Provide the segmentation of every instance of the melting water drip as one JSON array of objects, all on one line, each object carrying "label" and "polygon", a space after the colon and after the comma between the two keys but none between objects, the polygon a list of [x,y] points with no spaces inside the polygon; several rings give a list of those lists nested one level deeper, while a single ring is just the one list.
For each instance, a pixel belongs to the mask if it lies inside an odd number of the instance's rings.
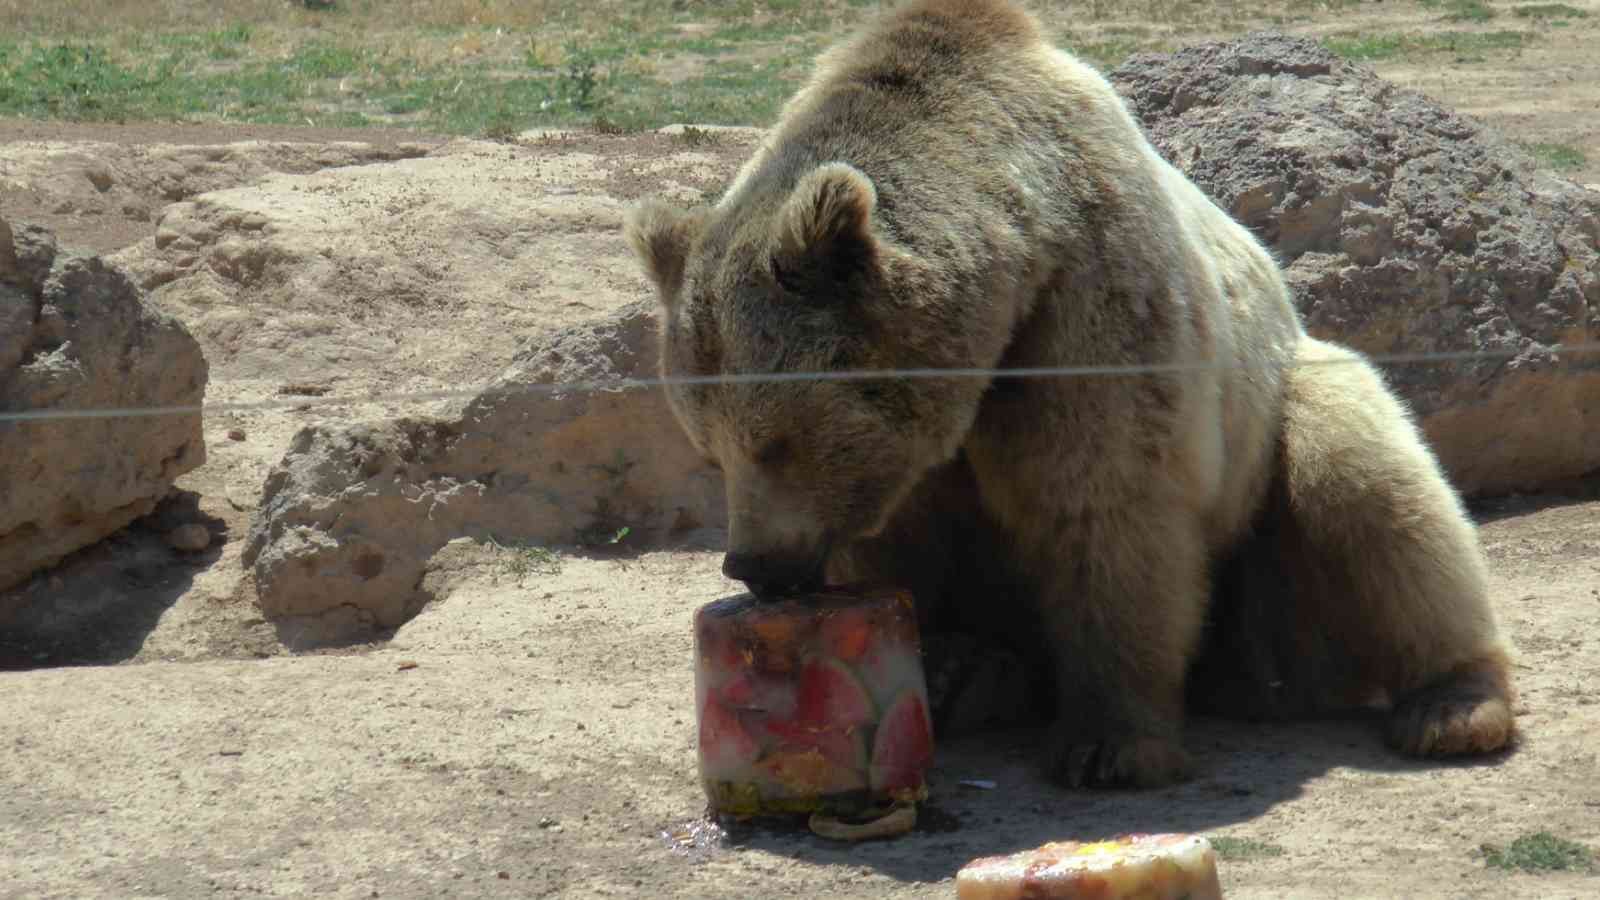
[{"label": "melting water drip", "polygon": [[713,851],[722,848],[727,838],[727,831],[714,819],[706,814],[697,818],[673,824],[659,832],[659,836],[671,852],[693,859],[703,859]]}]

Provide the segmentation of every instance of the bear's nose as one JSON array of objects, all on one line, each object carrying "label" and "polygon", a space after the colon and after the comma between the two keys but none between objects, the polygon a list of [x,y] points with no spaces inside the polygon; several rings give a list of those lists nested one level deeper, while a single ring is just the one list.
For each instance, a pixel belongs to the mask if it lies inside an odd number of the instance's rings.
[{"label": "bear's nose", "polygon": [[745,583],[753,593],[763,596],[790,590],[805,590],[819,587],[822,581],[820,564],[812,558],[770,553],[730,552],[723,557],[722,572],[728,578]]}]

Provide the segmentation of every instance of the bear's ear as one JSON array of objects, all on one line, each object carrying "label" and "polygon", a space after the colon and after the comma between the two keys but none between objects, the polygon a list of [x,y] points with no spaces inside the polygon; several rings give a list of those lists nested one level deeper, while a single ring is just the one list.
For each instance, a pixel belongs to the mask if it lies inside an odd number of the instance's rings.
[{"label": "bear's ear", "polygon": [[654,199],[648,199],[629,209],[624,217],[624,236],[633,252],[656,287],[662,306],[673,306],[680,291],[690,248],[704,221],[704,210],[685,210]]},{"label": "bear's ear", "polygon": [[876,188],[868,177],[850,165],[835,162],[822,165],[801,177],[777,217],[773,264],[781,280],[791,273],[805,273],[809,276],[840,280],[870,267],[876,259],[877,247],[872,231],[872,219],[877,203]]}]

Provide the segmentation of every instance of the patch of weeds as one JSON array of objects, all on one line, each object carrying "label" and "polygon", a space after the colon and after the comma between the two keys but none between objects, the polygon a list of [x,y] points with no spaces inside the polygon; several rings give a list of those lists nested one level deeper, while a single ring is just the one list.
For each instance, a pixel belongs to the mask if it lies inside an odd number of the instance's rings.
[{"label": "patch of weeds", "polygon": [[1587,18],[1589,14],[1585,10],[1562,3],[1542,3],[1513,7],[1513,14],[1519,18],[1528,18],[1538,20],[1563,19],[1578,19]]},{"label": "patch of weeds", "polygon": [[536,546],[519,546],[507,547],[501,544],[491,535],[488,541],[504,559],[506,571],[515,578],[520,585],[527,576],[532,575],[553,576],[559,574],[561,567],[561,558],[559,554],[547,548]]},{"label": "patch of weeds", "polygon": [[721,139],[719,135],[709,130],[689,125],[676,135],[679,141],[689,147],[696,148],[703,146],[714,146],[720,143]]},{"label": "patch of weeds", "polygon": [[1076,56],[1103,69],[1109,69],[1118,65],[1135,53],[1145,49],[1159,49],[1142,45],[1137,41],[1125,38],[1114,38],[1103,40],[1080,42],[1069,38],[1064,41],[1067,48]]},{"label": "patch of weeds", "polygon": [[364,61],[358,52],[335,46],[315,44],[300,49],[283,67],[303,76],[315,78],[337,78],[353,74],[364,68]]},{"label": "patch of weeds", "polygon": [[1347,34],[1330,36],[1322,41],[1323,45],[1332,52],[1344,58],[1357,61],[1371,61],[1388,59],[1410,53],[1434,53],[1447,52],[1457,54],[1461,61],[1474,61],[1482,58],[1470,55],[1495,50],[1521,49],[1534,36],[1527,32],[1501,30],[1493,32],[1443,32],[1414,35],[1380,34]]},{"label": "patch of weeds", "polygon": [[247,24],[240,24],[229,28],[202,33],[171,33],[152,36],[147,41],[136,41],[135,45],[143,43],[150,47],[161,49],[181,58],[185,54],[192,53],[201,55],[213,61],[223,61],[239,59],[243,56],[253,35],[253,29]]},{"label": "patch of weeds", "polygon": [[591,128],[595,133],[605,136],[620,136],[634,133],[640,129],[616,121],[604,115],[599,115],[591,123]]},{"label": "patch of weeds", "polygon": [[593,54],[585,51],[569,51],[565,70],[558,80],[555,93],[558,98],[576,110],[583,112],[593,111],[604,103],[604,98],[599,94],[600,78],[596,73],[597,63]]},{"label": "patch of weeds", "polygon": [[1225,836],[1215,836],[1208,839],[1220,858],[1227,860],[1244,860],[1285,856],[1286,850],[1282,846],[1249,838],[1240,838]]},{"label": "patch of weeds", "polygon": [[780,57],[760,62],[721,60],[710,63],[703,72],[670,84],[633,77],[612,113],[619,120],[640,123],[693,122],[714,125],[762,125],[772,121],[783,103],[798,85],[805,74],[804,68],[788,58]]},{"label": "patch of weeds", "polygon": [[818,30],[820,24],[789,19],[774,19],[763,23],[737,23],[718,29],[712,36],[713,40],[729,45],[735,45],[757,42],[779,41],[792,35]]},{"label": "patch of weeds", "polygon": [[487,140],[502,143],[514,143],[520,131],[514,120],[507,116],[492,118],[482,127],[481,136]]},{"label": "patch of weeds", "polygon": [[1440,9],[1444,11],[1443,20],[1451,21],[1486,22],[1496,15],[1482,0],[1421,0],[1421,5],[1428,9]]},{"label": "patch of weeds", "polygon": [[597,505],[595,520],[588,526],[580,530],[576,536],[577,543],[582,547],[591,548],[613,547],[621,544],[631,531],[631,527],[616,524],[617,518],[610,510],[609,504],[602,497]]},{"label": "patch of weeds", "polygon": [[81,120],[106,120],[123,119],[137,112],[141,97],[150,89],[150,75],[124,68],[111,60],[104,49],[90,45],[64,43],[50,46],[36,46],[12,62],[9,53],[0,74],[0,111],[31,116],[42,115]]},{"label": "patch of weeds", "polygon": [[253,36],[253,29],[248,24],[240,24],[229,28],[207,34],[207,54],[214,61],[238,59],[242,57]]},{"label": "patch of weeds", "polygon": [[1533,143],[1520,145],[1548,168],[1559,171],[1579,169],[1586,165],[1588,159],[1581,149],[1570,145],[1554,143]]},{"label": "patch of weeds", "polygon": [[1397,35],[1354,35],[1352,36],[1335,36],[1324,39],[1322,43],[1329,51],[1343,58],[1356,61],[1370,61],[1387,59],[1397,55],[1404,51],[1404,39]]},{"label": "patch of weeds", "polygon": [[1506,849],[1487,843],[1481,846],[1486,865],[1493,868],[1531,872],[1566,871],[1592,871],[1594,867],[1594,855],[1590,849],[1578,843],[1542,831],[1517,837]]}]

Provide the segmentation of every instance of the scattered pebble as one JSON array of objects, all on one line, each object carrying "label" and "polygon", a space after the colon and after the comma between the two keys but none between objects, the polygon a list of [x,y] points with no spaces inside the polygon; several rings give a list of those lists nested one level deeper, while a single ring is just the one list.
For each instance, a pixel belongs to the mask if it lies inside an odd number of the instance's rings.
[{"label": "scattered pebble", "polygon": [[197,552],[205,550],[210,544],[211,536],[207,528],[203,525],[196,523],[189,523],[178,527],[169,532],[167,539],[169,544],[172,548],[181,552]]},{"label": "scattered pebble", "polygon": [[228,439],[234,441],[244,441],[246,438],[246,432],[241,429],[234,428],[236,429],[229,429],[227,433]]}]

